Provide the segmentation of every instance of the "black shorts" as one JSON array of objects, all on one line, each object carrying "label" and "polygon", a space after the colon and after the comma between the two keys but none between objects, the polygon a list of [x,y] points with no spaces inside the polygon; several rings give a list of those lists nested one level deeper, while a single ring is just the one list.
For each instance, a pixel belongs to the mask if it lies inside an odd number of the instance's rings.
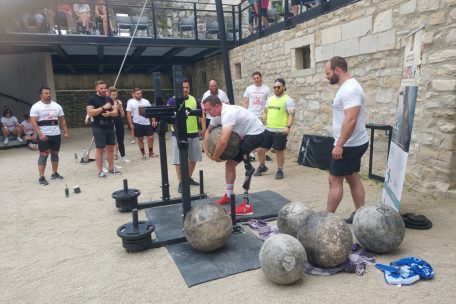
[{"label": "black shorts", "polygon": [[238,162],[242,162],[244,158],[244,154],[248,156],[250,152],[257,148],[258,148],[262,145],[264,136],[264,132],[256,135],[246,135],[241,142],[240,149],[239,153],[232,159]]},{"label": "black shorts", "polygon": [[339,160],[331,159],[330,168],[330,174],[334,176],[348,176],[360,171],[361,162],[361,158],[366,151],[369,145],[368,141],[367,143],[359,146],[353,147],[344,147],[343,150],[342,159]]},{"label": "black shorts", "polygon": [[115,145],[116,143],[116,137],[114,128],[104,128],[92,127],[93,134],[96,148],[104,148],[108,145]]},{"label": "black shorts", "polygon": [[45,152],[49,151],[49,150],[58,152],[60,150],[61,140],[61,136],[59,135],[55,135],[53,136],[47,136],[46,135],[47,139],[46,141],[37,140],[38,144],[38,148],[40,152]]},{"label": "black shorts", "polygon": [[286,149],[287,137],[287,136],[280,132],[273,132],[266,130],[265,132],[263,144],[261,146],[262,148],[269,149],[272,147],[275,150],[282,151]]},{"label": "black shorts", "polygon": [[154,132],[154,130],[152,126],[150,125],[143,125],[135,123],[134,124],[134,136],[137,137],[152,136]]}]

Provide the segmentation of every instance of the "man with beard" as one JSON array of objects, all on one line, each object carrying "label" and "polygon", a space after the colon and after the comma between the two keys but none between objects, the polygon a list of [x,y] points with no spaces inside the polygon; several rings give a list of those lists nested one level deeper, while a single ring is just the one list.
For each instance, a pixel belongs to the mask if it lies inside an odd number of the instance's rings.
[{"label": "man with beard", "polygon": [[[326,211],[334,213],[341,201],[343,196],[343,181],[346,180],[349,185],[356,210],[364,205],[365,195],[365,190],[358,174],[360,170],[361,160],[362,156],[368,148],[369,139],[365,126],[366,113],[365,100],[365,95],[361,85],[348,72],[347,63],[345,59],[336,55],[325,64],[324,72],[331,85],[337,84],[340,86],[332,104],[333,112],[333,135],[335,140],[330,167],[329,184],[329,191]],[[354,211],[346,221],[351,224],[354,216]]]},{"label": "man with beard", "polygon": [[51,99],[51,91],[49,87],[42,86],[39,90],[40,96],[40,100],[33,105],[30,111],[30,119],[34,130],[38,137],[38,148],[40,153],[38,163],[39,177],[39,183],[44,186],[48,185],[48,181],[45,179],[44,174],[48,156],[51,154],[51,160],[52,170],[51,179],[64,179],[57,171],[59,162],[59,152],[61,143],[60,128],[62,128],[64,133],[64,138],[69,138],[68,130],[62,107]]}]

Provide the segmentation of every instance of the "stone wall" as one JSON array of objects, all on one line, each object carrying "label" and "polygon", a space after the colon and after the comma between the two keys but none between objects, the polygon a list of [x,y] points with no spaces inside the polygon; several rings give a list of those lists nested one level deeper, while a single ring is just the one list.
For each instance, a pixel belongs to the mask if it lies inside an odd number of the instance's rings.
[{"label": "stone wall", "polygon": [[[230,60],[235,99],[239,105],[245,87],[251,83],[250,74],[256,70],[262,71],[265,83],[271,87],[275,78],[282,77],[287,81],[287,93],[296,100],[297,108],[297,120],[289,140],[288,149],[297,152],[303,134],[331,135],[331,103],[338,87],[329,85],[322,72],[325,62],[334,55],[347,57],[350,73],[361,82],[367,94],[368,122],[392,125],[398,97],[406,34],[424,23],[426,34],[420,82],[405,185],[417,191],[431,193],[436,196],[445,195],[456,197],[456,157],[455,153],[456,113],[456,0],[364,0],[299,25],[292,29],[278,33],[239,47],[230,51]],[[223,72],[220,57],[213,57],[196,65],[194,69],[195,87],[202,71],[206,71],[207,79],[214,78],[219,80],[220,87],[224,88]],[[297,56],[300,47],[310,47],[310,68],[300,70]],[[240,67],[241,75],[235,72]]]}]

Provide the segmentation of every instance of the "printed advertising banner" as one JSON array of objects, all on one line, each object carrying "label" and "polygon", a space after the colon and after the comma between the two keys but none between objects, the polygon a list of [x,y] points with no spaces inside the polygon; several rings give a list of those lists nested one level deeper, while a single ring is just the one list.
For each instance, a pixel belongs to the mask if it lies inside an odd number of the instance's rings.
[{"label": "printed advertising banner", "polygon": [[405,176],[411,137],[417,97],[422,55],[424,34],[424,26],[415,30],[408,36],[404,52],[404,61],[400,88],[392,134],[392,141],[389,153],[384,185],[381,202],[394,208],[399,211],[401,198]]}]

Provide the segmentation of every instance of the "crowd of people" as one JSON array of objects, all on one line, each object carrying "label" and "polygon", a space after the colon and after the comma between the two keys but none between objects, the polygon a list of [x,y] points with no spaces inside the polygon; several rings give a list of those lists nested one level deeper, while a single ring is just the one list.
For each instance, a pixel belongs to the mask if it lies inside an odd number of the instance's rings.
[{"label": "crowd of people", "polygon": [[[203,140],[203,148],[208,158],[217,162],[225,162],[225,194],[214,203],[221,205],[229,204],[234,188],[237,165],[243,162],[245,169],[244,193],[246,198],[252,176],[263,176],[268,170],[266,163],[266,152],[272,148],[275,152],[277,168],[275,179],[279,180],[285,178],[284,171],[285,153],[288,136],[294,124],[296,104],[286,92],[286,81],[280,77],[273,81],[273,92],[262,82],[262,73],[255,71],[252,75],[253,84],[246,88],[241,105],[232,104],[224,91],[218,88],[217,81],[213,79],[208,82],[209,87],[200,100],[190,94],[190,81],[183,79],[184,108],[192,110],[201,110],[201,117],[191,116],[186,117],[189,170],[189,185],[199,185],[192,177],[197,162],[202,162],[202,148],[199,140]],[[335,212],[342,199],[344,179],[349,184],[356,210],[364,205],[364,188],[359,176],[361,158],[368,148],[369,139],[365,127],[366,113],[364,92],[360,84],[349,74],[346,60],[336,55],[325,64],[324,72],[331,85],[340,85],[332,105],[333,111],[333,135],[335,140],[328,178],[329,188],[327,212]],[[88,120],[91,124],[96,150],[95,154],[98,177],[106,178],[108,174],[122,174],[114,162],[118,151],[122,160],[127,163],[124,141],[124,116],[130,129],[137,141],[141,158],[145,159],[158,157],[154,152],[154,134],[158,123],[156,118],[147,118],[141,114],[141,108],[151,106],[150,100],[144,99],[140,88],[133,89],[124,109],[122,101],[118,99],[118,90],[112,86],[108,88],[104,80],[98,80],[95,85],[95,94],[88,97],[86,109]],[[64,179],[57,171],[61,140],[60,129],[66,139],[69,135],[62,107],[51,99],[51,90],[45,86],[40,89],[40,100],[33,105],[29,113],[21,124],[9,109],[5,110],[1,119],[4,144],[8,145],[10,135],[16,137],[19,142],[27,142],[30,148],[40,150],[38,163],[40,184],[47,185],[44,173],[48,155],[51,155],[52,172],[51,179]],[[178,146],[174,126],[171,126],[172,135],[172,160],[179,182],[178,192],[182,192],[182,176]],[[222,161],[221,156],[227,146],[232,131],[241,137],[239,153],[231,159]],[[211,132],[217,127],[221,127],[221,133],[213,151],[209,152],[207,141]],[[238,215],[253,214],[253,208],[247,199],[235,208]],[[258,155],[259,165],[254,169],[251,154],[255,150]],[[175,96],[166,101],[168,106],[176,106]],[[107,171],[104,170],[104,159],[107,164]],[[147,153],[145,147],[147,141]]]},{"label": "crowd of people", "polygon": [[109,31],[108,22],[111,33],[115,34],[115,30],[112,20],[108,20],[108,12],[104,0],[98,0],[94,3],[89,3],[84,0],[73,0],[77,2],[61,0],[50,0],[47,6],[22,12],[15,19],[15,26],[17,30],[25,32],[47,33],[56,34],[60,28],[64,29],[67,34],[75,33],[86,34],[101,34],[108,35]]}]

